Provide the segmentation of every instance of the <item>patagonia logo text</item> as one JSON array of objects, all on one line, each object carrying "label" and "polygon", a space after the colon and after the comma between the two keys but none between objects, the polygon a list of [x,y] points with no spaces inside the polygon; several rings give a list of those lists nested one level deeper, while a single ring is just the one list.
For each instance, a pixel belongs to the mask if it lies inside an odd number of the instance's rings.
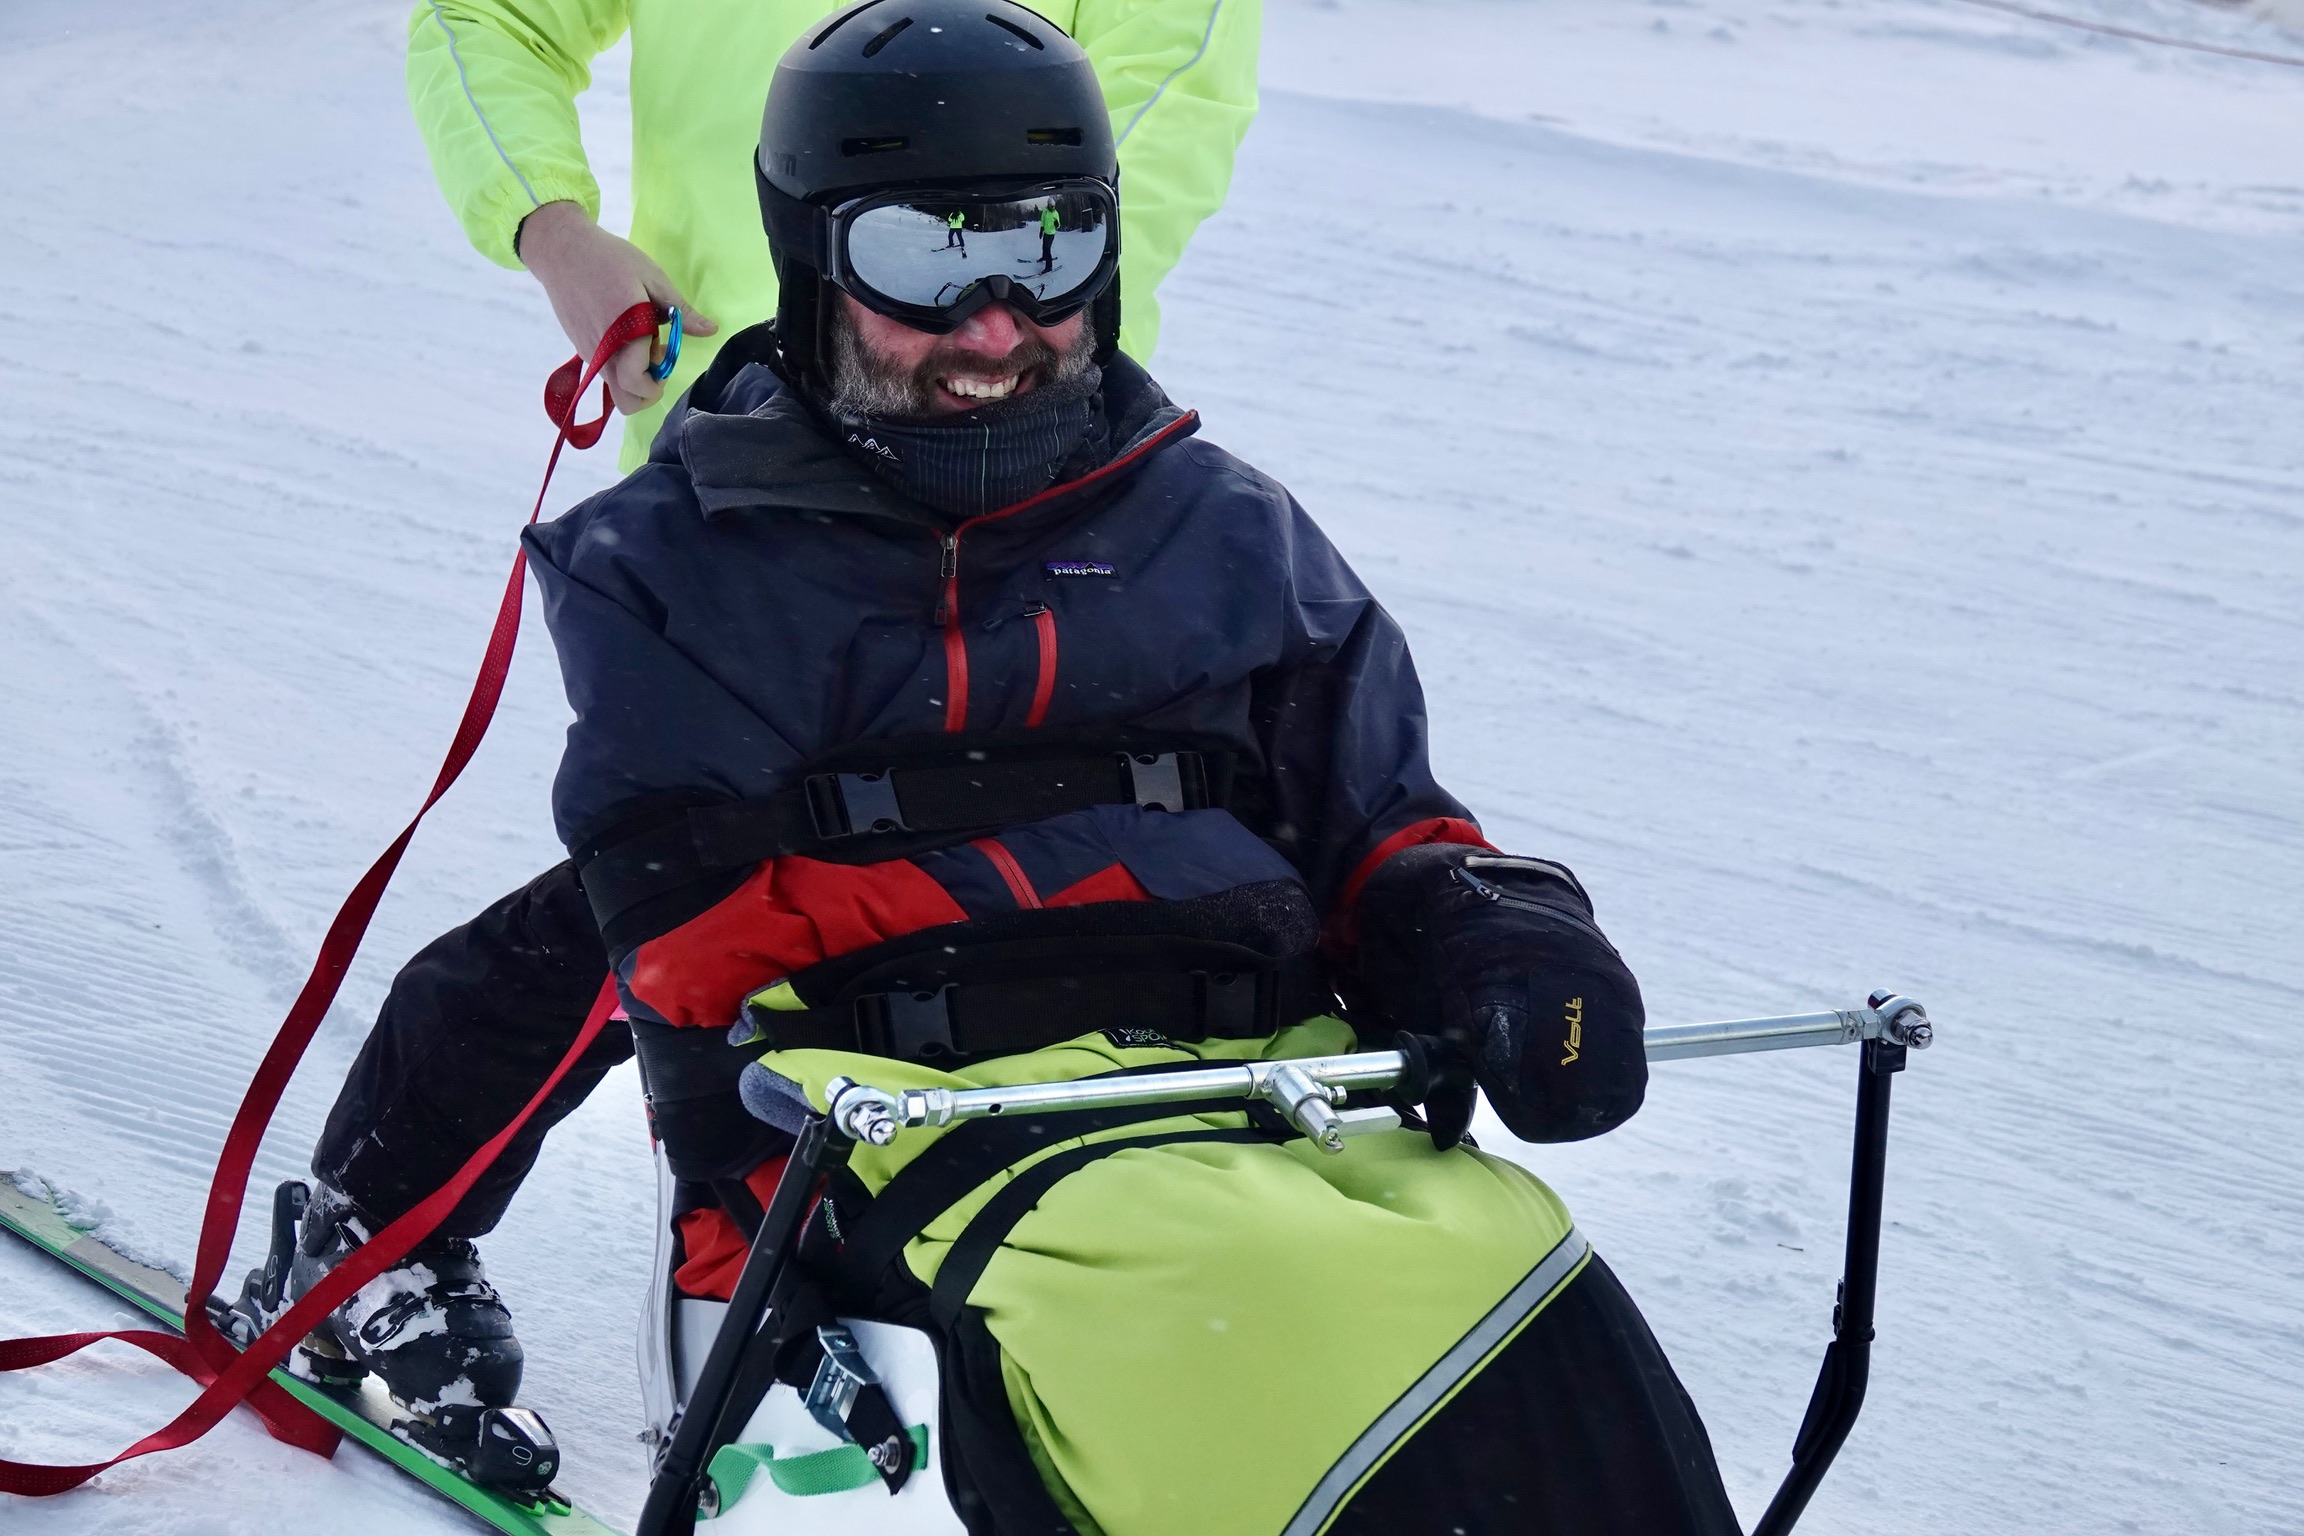
[{"label": "patagonia logo text", "polygon": [[1045,568],[1051,576],[1066,577],[1090,577],[1111,578],[1117,575],[1115,567],[1105,562],[1082,560],[1048,560]]},{"label": "patagonia logo text", "polygon": [[1567,1052],[1560,1064],[1564,1066],[1574,1063],[1580,1058],[1581,1030],[1584,1008],[1583,1000],[1580,996],[1568,1000],[1565,1011],[1565,1020],[1568,1032],[1563,1044]]}]

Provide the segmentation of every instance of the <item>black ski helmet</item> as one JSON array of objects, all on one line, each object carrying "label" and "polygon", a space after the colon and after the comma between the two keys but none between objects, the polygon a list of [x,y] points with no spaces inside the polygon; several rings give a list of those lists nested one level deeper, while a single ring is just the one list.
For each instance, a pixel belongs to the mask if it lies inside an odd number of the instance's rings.
[{"label": "black ski helmet", "polygon": [[[802,35],[779,61],[768,95],[753,169],[780,291],[777,331],[787,368],[820,385],[828,372],[827,209],[852,198],[893,188],[952,188],[1089,176],[1117,189],[1117,156],[1101,86],[1084,51],[1064,31],[1015,0],[861,0]],[[1115,275],[1093,302],[1090,314],[1101,362],[1117,349],[1120,289]]]}]

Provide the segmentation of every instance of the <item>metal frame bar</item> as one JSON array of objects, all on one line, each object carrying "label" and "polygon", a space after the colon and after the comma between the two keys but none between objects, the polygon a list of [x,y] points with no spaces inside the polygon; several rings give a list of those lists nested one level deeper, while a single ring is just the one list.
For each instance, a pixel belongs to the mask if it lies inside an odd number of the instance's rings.
[{"label": "metal frame bar", "polygon": [[1646,1032],[1646,1056],[1652,1062],[1819,1046],[1839,1045],[1884,1039],[1922,1050],[1932,1042],[1932,1027],[1919,1005],[1891,994],[1876,993],[1870,1005],[1857,1009],[1744,1020],[1650,1027]]},{"label": "metal frame bar", "polygon": [[[811,1196],[824,1172],[845,1163],[858,1142],[886,1146],[906,1129],[939,1128],[968,1120],[1128,1104],[1223,1104],[1262,1099],[1326,1151],[1342,1152],[1349,1135],[1400,1123],[1392,1109],[1339,1109],[1347,1091],[1388,1091],[1408,1068],[1401,1051],[1381,1051],[1320,1058],[1231,1064],[1195,1071],[963,1090],[885,1090],[840,1077],[829,1084],[827,1112],[808,1117],[780,1179],[694,1389],[664,1443],[635,1536],[692,1536],[707,1464],[744,1426],[724,1422],[747,1355],[767,1320],[770,1300],[792,1259]],[[1931,1045],[1933,1028],[1918,1003],[1882,990],[1852,1010],[1650,1028],[1645,1047],[1650,1062],[1854,1043],[1862,1045],[1845,1262],[1829,1347],[1793,1448],[1792,1467],[1751,1536],[1782,1536],[1795,1525],[1861,1411],[1868,1378],[1882,1219],[1890,1087],[1910,1051]]]},{"label": "metal frame bar", "polygon": [[[994,1088],[884,1090],[841,1077],[829,1084],[829,1116],[852,1139],[885,1147],[906,1129],[938,1129],[973,1119],[1125,1105],[1264,1099],[1328,1152],[1341,1152],[1346,1137],[1368,1123],[1334,1109],[1348,1090],[1383,1091],[1396,1086],[1407,1066],[1399,1051],[1379,1051],[1317,1058],[1246,1062],[1153,1076],[1105,1077]],[[1919,1004],[1881,992],[1863,1009],[1657,1027],[1646,1030],[1646,1056],[1652,1062],[1882,1040],[1924,1050],[1932,1040],[1932,1028]]]},{"label": "metal frame bar", "polygon": [[658,1456],[648,1494],[636,1528],[636,1536],[693,1536],[706,1469],[716,1452],[742,1432],[743,1425],[723,1422],[747,1355],[768,1316],[770,1301],[795,1253],[813,1193],[824,1173],[846,1162],[856,1143],[835,1129],[827,1117],[809,1116],[783,1171],[688,1401],[677,1411]]}]

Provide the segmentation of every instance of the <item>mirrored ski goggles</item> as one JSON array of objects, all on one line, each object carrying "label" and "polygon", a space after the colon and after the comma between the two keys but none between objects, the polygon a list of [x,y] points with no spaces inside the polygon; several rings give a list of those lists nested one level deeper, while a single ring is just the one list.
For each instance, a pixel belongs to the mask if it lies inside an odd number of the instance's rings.
[{"label": "mirrored ski goggles", "polygon": [[987,303],[1003,301],[1037,324],[1054,324],[1085,308],[1109,283],[1117,265],[1119,234],[1115,191],[1102,181],[1082,177],[993,196],[951,191],[885,192],[830,210],[829,276],[867,307],[929,333],[946,334]]}]

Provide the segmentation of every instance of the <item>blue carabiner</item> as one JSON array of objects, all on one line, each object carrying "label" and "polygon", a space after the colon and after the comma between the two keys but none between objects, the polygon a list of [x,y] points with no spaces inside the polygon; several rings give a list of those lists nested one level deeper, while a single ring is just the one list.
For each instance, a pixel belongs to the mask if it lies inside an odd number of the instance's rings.
[{"label": "blue carabiner", "polygon": [[650,377],[659,382],[667,380],[677,365],[680,356],[683,332],[681,309],[676,306],[670,308],[668,321],[669,331],[664,355],[661,361],[650,365],[647,370]]}]

